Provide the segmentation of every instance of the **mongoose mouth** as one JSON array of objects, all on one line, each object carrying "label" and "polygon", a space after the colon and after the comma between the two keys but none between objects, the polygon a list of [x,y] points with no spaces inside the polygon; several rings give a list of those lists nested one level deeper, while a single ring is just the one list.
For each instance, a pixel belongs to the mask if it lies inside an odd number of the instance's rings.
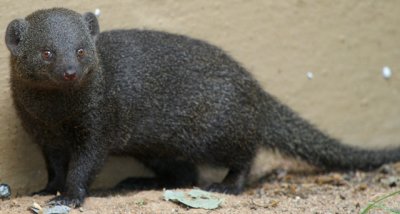
[{"label": "mongoose mouth", "polygon": [[77,75],[76,70],[68,70],[64,72],[63,75],[64,80],[69,81],[75,80],[77,79]]},{"label": "mongoose mouth", "polygon": [[79,87],[87,84],[93,76],[91,75],[94,73],[95,73],[93,69],[88,69],[81,73],[76,72],[76,70],[68,70],[64,72],[62,76],[62,80],[55,81],[58,83],[58,84],[64,87],[66,86]]}]

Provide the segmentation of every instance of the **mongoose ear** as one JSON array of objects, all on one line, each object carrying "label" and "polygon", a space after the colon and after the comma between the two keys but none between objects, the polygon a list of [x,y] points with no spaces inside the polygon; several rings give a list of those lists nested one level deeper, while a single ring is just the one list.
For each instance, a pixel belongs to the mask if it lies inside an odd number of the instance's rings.
[{"label": "mongoose ear", "polygon": [[95,40],[100,31],[98,21],[96,17],[93,13],[89,12],[88,12],[84,14],[83,13],[83,17],[89,30],[91,35],[92,35],[94,40]]},{"label": "mongoose ear", "polygon": [[24,36],[27,30],[29,25],[28,22],[23,19],[16,19],[9,23],[9,24],[6,30],[5,41],[7,47],[11,53],[11,54],[15,56],[19,54],[19,46],[20,42],[24,39]]}]

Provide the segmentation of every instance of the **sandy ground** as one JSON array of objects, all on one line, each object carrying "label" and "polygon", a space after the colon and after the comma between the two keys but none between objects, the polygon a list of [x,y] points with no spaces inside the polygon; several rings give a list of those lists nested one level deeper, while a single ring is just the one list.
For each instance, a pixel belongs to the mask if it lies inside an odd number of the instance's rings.
[{"label": "sandy ground", "polygon": [[[91,196],[87,198],[84,206],[80,209],[74,209],[69,213],[85,213],[89,214],[102,213],[358,213],[374,200],[397,190],[400,183],[400,164],[386,165],[375,171],[366,173],[364,172],[326,173],[305,167],[278,168],[262,178],[249,185],[244,193],[238,196],[219,194],[213,195],[225,199],[219,208],[214,210],[191,209],[163,199],[163,191],[147,191],[110,194],[98,190]],[[36,196],[32,197],[23,196],[0,202],[0,213],[32,213],[28,208],[35,202],[44,207],[51,197]],[[400,210],[400,195],[396,195],[384,201],[383,205],[385,209]],[[373,209],[370,213],[389,213],[389,211],[381,209]]]}]

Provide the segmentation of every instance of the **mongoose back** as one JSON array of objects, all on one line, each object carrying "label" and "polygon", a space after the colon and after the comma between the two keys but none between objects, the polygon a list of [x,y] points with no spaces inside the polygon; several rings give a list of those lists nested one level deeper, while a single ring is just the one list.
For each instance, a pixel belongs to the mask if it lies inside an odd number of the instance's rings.
[{"label": "mongoose back", "polygon": [[54,194],[59,190],[62,194],[54,199],[56,202],[72,206],[80,206],[87,194],[89,185],[109,155],[131,155],[154,171],[156,178],[130,178],[120,183],[119,187],[137,189],[185,187],[197,184],[197,164],[204,164],[228,168],[229,172],[221,183],[216,183],[203,188],[212,191],[234,194],[242,193],[255,153],[259,147],[275,148],[288,155],[300,157],[311,164],[328,169],[350,170],[355,169],[369,170],[389,162],[399,161],[400,150],[365,150],[345,145],[321,132],[271,95],[263,90],[245,69],[222,50],[205,42],[180,35],[148,30],[116,30],[100,33],[96,17],[91,13],[81,14],[67,9],[53,8],[35,12],[23,19],[17,19],[8,24],[5,40],[10,53],[12,99],[23,126],[41,148],[46,161],[48,173],[48,184],[39,194]]}]

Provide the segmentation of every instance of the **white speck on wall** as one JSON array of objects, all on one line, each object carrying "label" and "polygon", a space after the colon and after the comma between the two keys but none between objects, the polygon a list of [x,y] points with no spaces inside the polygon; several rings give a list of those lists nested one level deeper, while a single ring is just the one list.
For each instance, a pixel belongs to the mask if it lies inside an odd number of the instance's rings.
[{"label": "white speck on wall", "polygon": [[392,73],[391,69],[387,66],[385,66],[384,68],[383,66],[382,72],[382,76],[386,79],[387,79],[391,78],[392,74]]},{"label": "white speck on wall", "polygon": [[100,14],[101,12],[99,8],[96,8],[94,13],[97,17],[101,15]]},{"label": "white speck on wall", "polygon": [[310,71],[306,73],[307,77],[309,80],[313,79],[314,76],[312,72]]}]

